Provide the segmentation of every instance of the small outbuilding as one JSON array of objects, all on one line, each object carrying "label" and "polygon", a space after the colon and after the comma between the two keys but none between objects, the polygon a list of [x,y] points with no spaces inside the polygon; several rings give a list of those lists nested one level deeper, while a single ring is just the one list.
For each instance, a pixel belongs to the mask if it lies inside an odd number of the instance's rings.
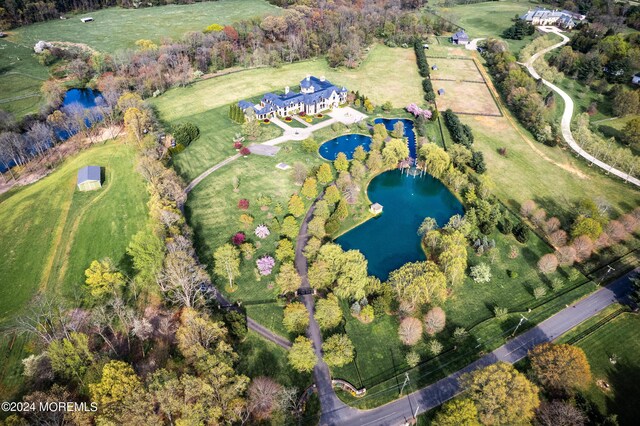
[{"label": "small outbuilding", "polygon": [[77,186],[80,191],[89,191],[93,190],[100,189],[102,185],[101,172],[101,168],[98,166],[85,166],[78,171],[77,180]]},{"label": "small outbuilding", "polygon": [[80,18],[83,23],[86,23],[94,21],[94,18],[90,17],[83,17],[85,18]]},{"label": "small outbuilding", "polygon": [[633,74],[632,80],[632,84],[639,85],[640,85],[640,72],[639,72],[634,75]]},{"label": "small outbuilding", "polygon": [[373,203],[370,207],[370,212],[375,215],[381,214],[383,211],[383,207],[381,204],[377,203]]},{"label": "small outbuilding", "polygon": [[435,71],[435,70],[439,70],[438,69],[437,65],[434,65],[430,68]]},{"label": "small outbuilding", "polygon": [[451,39],[452,43],[457,44],[462,44],[466,45],[469,41],[469,37],[464,30],[460,30],[453,35]]},{"label": "small outbuilding", "polygon": [[441,96],[445,94],[445,90],[441,88],[442,89],[438,89],[437,94]]}]

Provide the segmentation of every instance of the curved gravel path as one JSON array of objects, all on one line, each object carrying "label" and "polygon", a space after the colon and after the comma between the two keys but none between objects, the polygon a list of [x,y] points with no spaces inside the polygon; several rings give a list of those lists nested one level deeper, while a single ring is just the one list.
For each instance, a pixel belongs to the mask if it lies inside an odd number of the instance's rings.
[{"label": "curved gravel path", "polygon": [[562,116],[561,123],[561,130],[564,139],[571,148],[579,155],[591,163],[616,176],[639,187],[640,187],[640,180],[596,158],[581,148],[574,138],[571,132],[571,122],[573,117],[574,103],[570,96],[560,88],[549,82],[541,77],[534,68],[533,64],[536,60],[550,51],[565,45],[570,39],[558,30],[547,28],[542,31],[555,34],[564,39],[559,43],[555,44],[536,53],[524,64],[530,74],[536,79],[540,79],[543,83],[561,96],[565,104],[565,109]]}]

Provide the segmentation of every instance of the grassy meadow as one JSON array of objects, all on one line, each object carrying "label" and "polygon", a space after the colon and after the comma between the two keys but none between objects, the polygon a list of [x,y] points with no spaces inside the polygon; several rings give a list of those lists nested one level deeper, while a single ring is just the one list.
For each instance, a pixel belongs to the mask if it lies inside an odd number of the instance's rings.
[{"label": "grassy meadow", "polygon": [[[90,148],[64,163],[56,172],[31,185],[14,190],[2,201],[0,211],[0,246],[5,254],[0,259],[0,275],[4,284],[0,289],[0,321],[7,322],[13,315],[18,314],[38,291],[56,294],[72,295],[84,281],[84,271],[92,260],[109,256],[121,266],[126,266],[125,250],[131,236],[141,228],[146,218],[146,191],[141,178],[135,173],[133,165],[134,153],[132,148],[115,142],[111,142]],[[86,165],[99,165],[106,168],[105,182],[100,190],[88,192],[76,191],[76,170]]]},{"label": "grassy meadow", "polygon": [[[584,395],[598,407],[603,414],[616,414],[621,425],[633,425],[640,414],[640,407],[635,403],[640,392],[640,342],[637,338],[637,334],[640,327],[640,316],[636,313],[622,313],[583,338],[572,344],[584,349],[591,367],[593,380],[585,390]],[[565,342],[596,325],[620,306],[612,306],[559,340]],[[610,360],[614,354],[617,358],[615,365]],[[603,382],[609,385],[608,389],[602,386]]]},{"label": "grassy meadow", "polygon": [[[544,7],[544,3],[539,3],[528,1],[491,1],[472,4],[459,5],[452,7],[444,7],[441,3],[434,6],[434,11],[440,16],[464,28],[471,39],[478,38],[497,37],[501,38],[502,34],[508,27],[512,26],[515,15],[521,15],[527,12],[527,10],[540,6]],[[532,40],[533,35],[522,40],[505,40],[509,45],[511,50],[517,53],[521,49]]]},{"label": "grassy meadow", "polygon": [[[128,9],[116,7],[93,11],[77,15],[66,15],[68,19],[64,20],[59,19],[25,26],[10,32],[11,40],[31,47],[39,40],[68,42],[85,44],[97,50],[110,53],[135,47],[135,41],[142,39],[149,39],[157,43],[166,38],[176,39],[182,37],[187,31],[202,31],[208,26],[215,23],[223,25],[255,16],[280,13],[280,9],[263,0],[219,0],[180,5],[171,5],[133,9]],[[79,18],[93,16],[94,22],[82,23]]]},{"label": "grassy meadow", "polygon": [[[350,90],[358,91],[370,98],[374,104],[379,105],[387,101],[400,108],[412,102],[423,103],[421,80],[417,70],[413,49],[393,48],[375,44],[357,69],[332,69],[324,58],[288,64],[278,68],[265,68],[246,70],[194,83],[188,87],[171,89],[161,96],[153,100],[163,119],[172,122],[188,115],[196,114],[271,91],[283,90],[285,86],[295,87],[308,74],[325,77],[337,86],[345,86]],[[389,78],[389,67],[403,71],[402,75],[395,78]]]}]

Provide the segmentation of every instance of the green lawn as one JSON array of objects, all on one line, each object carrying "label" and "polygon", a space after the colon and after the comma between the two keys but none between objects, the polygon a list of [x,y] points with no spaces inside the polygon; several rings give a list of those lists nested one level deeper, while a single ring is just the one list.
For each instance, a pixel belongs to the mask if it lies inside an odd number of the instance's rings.
[{"label": "green lawn", "polygon": [[[92,260],[111,257],[126,273],[130,273],[124,251],[131,237],[144,225],[147,215],[147,193],[141,177],[134,170],[134,149],[113,141],[93,147],[68,160],[52,174],[33,184],[11,192],[0,204],[0,269],[3,284],[0,288],[0,324],[10,325],[12,319],[19,315],[37,292],[43,292],[62,302],[61,296],[70,298],[83,294],[84,272]],[[0,346],[0,355],[6,357],[4,372],[0,378],[0,389],[10,395],[21,382],[19,362],[25,354],[21,338],[11,351],[7,353],[13,335],[7,335]],[[105,182],[100,190],[82,193],[76,190],[76,170],[86,165],[98,165],[106,169]]]},{"label": "green lawn", "polygon": [[[207,264],[212,272],[212,252],[219,246],[227,242],[235,232],[244,231],[250,241],[261,245],[251,260],[243,260],[241,267],[241,276],[237,281],[236,291],[230,294],[231,299],[244,301],[248,315],[280,334],[288,336],[282,325],[282,306],[276,302],[276,292],[274,288],[274,274],[256,280],[255,263],[256,259],[267,254],[274,255],[278,236],[275,232],[262,241],[254,235],[255,226],[264,222],[271,229],[272,217],[277,216],[281,223],[284,213],[276,214],[276,203],[280,203],[285,211],[289,197],[300,189],[291,179],[291,171],[276,170],[275,165],[281,162],[292,164],[297,161],[303,162],[310,168],[322,161],[317,154],[303,153],[298,142],[291,142],[280,145],[282,150],[274,157],[263,157],[255,155],[239,159],[223,167],[202,181],[189,195],[186,207],[187,217],[196,234],[196,245],[201,260]],[[254,217],[254,223],[246,229],[239,221],[239,216],[244,212],[237,207],[238,201],[243,198],[249,199],[250,207],[246,212]],[[261,194],[271,197],[273,202],[268,211],[263,211],[255,199]],[[235,194],[232,189],[232,182],[234,175],[240,179],[239,191]],[[218,287],[222,290],[225,286],[223,281],[218,281]]]},{"label": "green lawn", "polygon": [[[217,0],[184,5],[172,5],[134,9],[126,9],[117,7],[89,12],[79,15],[67,15],[68,19],[64,20],[56,19],[19,28],[10,33],[11,39],[31,47],[39,40],[72,42],[86,44],[97,50],[111,53],[120,50],[134,48],[138,39],[149,39],[158,43],[164,38],[179,39],[188,31],[201,31],[213,23],[228,24],[256,16],[280,13],[280,9],[263,0]],[[89,16],[94,18],[94,22],[82,23],[79,18]]]},{"label": "green lawn", "polygon": [[[108,256],[118,263],[124,264],[124,252],[131,236],[140,229],[146,218],[146,206],[147,194],[141,178],[133,170],[134,153],[133,148],[114,142],[93,147],[69,160],[51,175],[32,185],[19,189],[2,201],[0,211],[0,247],[4,254],[0,259],[0,274],[5,282],[13,284],[0,287],[0,321],[4,322],[14,315],[20,312],[38,290],[71,294],[84,280],[83,272],[92,260]],[[106,178],[103,188],[96,191],[81,193],[76,190],[76,175],[79,168],[86,165],[98,165],[106,168]]]},{"label": "green lawn", "polygon": [[[502,38],[502,34],[504,30],[513,25],[513,19],[515,15],[522,15],[529,9],[544,5],[543,3],[539,3],[527,1],[492,1],[472,4],[460,5],[453,7],[444,7],[441,3],[434,8],[436,13],[440,16],[464,28],[471,39],[485,37],[497,37]],[[528,37],[523,40],[506,40],[512,51],[517,53],[520,49],[530,42],[533,37]]]},{"label": "green lawn", "polygon": [[[637,398],[640,393],[640,341],[637,334],[640,329],[640,315],[629,313],[624,313],[616,317],[574,344],[584,350],[591,366],[593,381],[585,393],[588,399],[595,403],[604,414],[617,414],[620,425],[628,425],[635,424],[640,413],[640,408],[637,404]],[[597,323],[616,308],[612,307],[562,338],[561,341],[566,341]],[[609,385],[609,390],[597,385],[598,381],[603,381]],[[615,354],[618,359],[614,365],[610,361],[610,357]]]},{"label": "green lawn", "polygon": [[[189,115],[193,115],[248,98],[261,95],[270,91],[281,90],[286,86],[295,86],[308,74],[319,76],[323,75],[337,85],[344,85],[350,90],[357,90],[370,98],[373,103],[379,105],[389,100],[397,107],[403,107],[412,102],[423,104],[421,81],[415,62],[415,55],[412,49],[392,48],[381,45],[375,45],[357,69],[331,69],[324,58],[285,65],[279,68],[264,68],[247,70],[198,82],[186,88],[174,88],[151,102],[157,106],[163,119],[171,122]],[[390,79],[388,73],[389,67],[403,70],[402,77]]]},{"label": "green lawn", "polygon": [[34,56],[32,47],[12,42],[6,39],[0,39],[0,108],[12,113],[18,117],[31,113],[37,113],[42,99],[39,92],[43,81],[47,79],[49,74],[47,68],[41,65]]}]

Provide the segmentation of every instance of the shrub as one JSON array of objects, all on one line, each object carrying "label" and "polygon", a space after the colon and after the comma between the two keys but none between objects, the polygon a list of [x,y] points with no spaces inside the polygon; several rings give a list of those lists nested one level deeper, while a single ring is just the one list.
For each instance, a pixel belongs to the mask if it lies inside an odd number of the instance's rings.
[{"label": "shrub", "polygon": [[304,151],[308,153],[315,153],[318,149],[318,144],[313,137],[309,137],[301,142],[301,145]]},{"label": "shrub", "polygon": [[263,239],[269,236],[270,232],[267,226],[263,224],[257,226],[255,230],[255,234],[258,238]]},{"label": "shrub", "polygon": [[252,152],[246,147],[242,147],[239,152],[242,156],[247,156]]},{"label": "shrub", "polygon": [[477,283],[486,283],[490,281],[492,276],[491,274],[491,270],[489,265],[485,263],[480,263],[472,267],[471,266],[470,274],[471,278]]},{"label": "shrub", "polygon": [[535,299],[539,299],[545,296],[547,292],[547,290],[546,288],[542,286],[539,286],[535,288],[533,292],[533,297],[534,295]]},{"label": "shrub", "polygon": [[509,278],[514,279],[518,278],[518,274],[519,275],[517,271],[509,270],[507,270],[507,276],[508,274]]},{"label": "shrub", "polygon": [[246,210],[248,209],[250,204],[248,199],[240,199],[238,202],[238,208],[242,210]]},{"label": "shrub", "polygon": [[468,337],[468,333],[465,328],[461,327],[457,327],[454,331],[454,339],[459,342],[463,341]]},{"label": "shrub", "polygon": [[508,313],[508,309],[503,307],[495,306],[494,309],[494,317],[500,320],[505,319]]},{"label": "shrub", "polygon": [[365,323],[369,323],[373,321],[375,317],[375,315],[373,307],[369,305],[362,307],[359,317],[360,320]]},{"label": "shrub", "polygon": [[275,265],[275,259],[271,256],[267,255],[260,258],[256,260],[256,265],[259,271],[260,275],[270,275]]},{"label": "shrub", "polygon": [[413,351],[411,351],[406,355],[405,360],[408,366],[412,368],[418,365],[420,361],[420,356],[417,352]]},{"label": "shrub", "polygon": [[231,240],[232,242],[235,246],[239,246],[245,242],[246,238],[244,232],[237,232],[232,238]]},{"label": "shrub", "polygon": [[428,350],[433,356],[437,356],[441,353],[443,349],[443,345],[437,340],[434,339],[430,341],[429,342],[427,346]]},{"label": "shrub", "polygon": [[516,224],[513,230],[513,235],[515,236],[516,240],[523,244],[527,242],[529,238],[529,229],[526,224],[521,221],[517,224]]},{"label": "shrub", "polygon": [[174,129],[173,135],[177,144],[180,144],[186,147],[192,142],[198,138],[200,133],[199,128],[194,124],[190,122],[186,122],[179,125]]},{"label": "shrub", "polygon": [[554,291],[558,291],[559,290],[563,287],[564,283],[564,280],[558,277],[554,277],[551,282],[551,286]]}]

